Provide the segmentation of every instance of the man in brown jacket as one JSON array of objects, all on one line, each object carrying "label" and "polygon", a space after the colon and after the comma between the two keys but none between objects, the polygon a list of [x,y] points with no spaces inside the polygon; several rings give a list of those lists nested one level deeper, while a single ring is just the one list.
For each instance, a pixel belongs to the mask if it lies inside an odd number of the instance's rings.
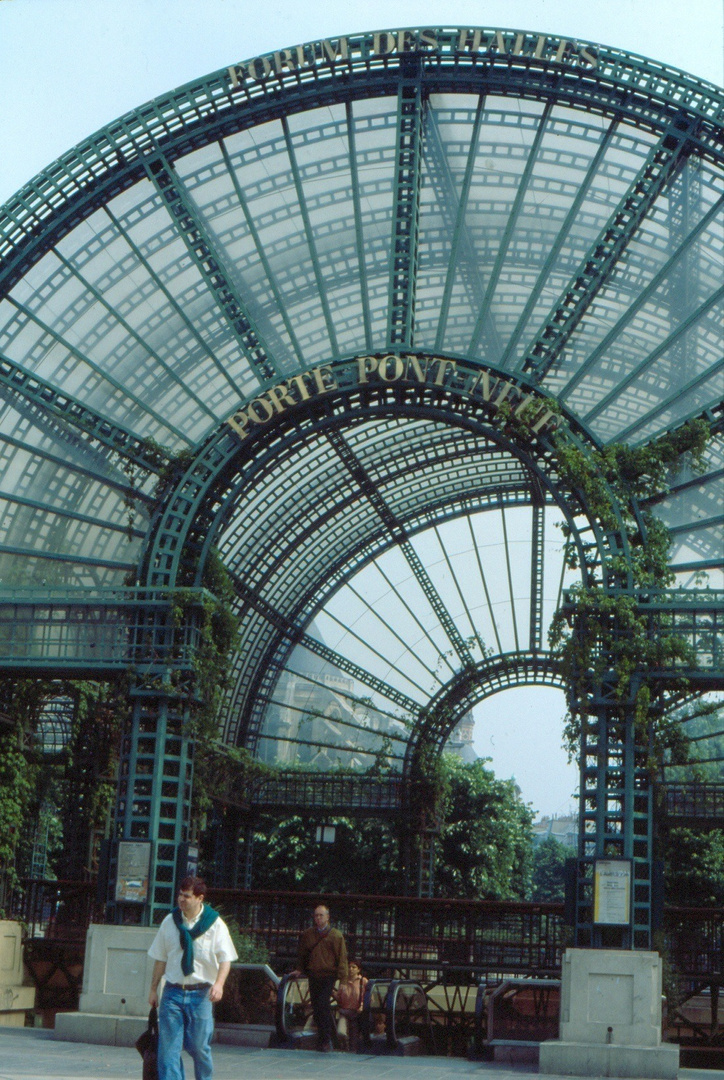
[{"label": "man in brown jacket", "polygon": [[331,1008],[331,996],[336,980],[346,980],[348,975],[347,953],[344,938],[340,931],[329,925],[329,910],[325,904],[318,904],[313,911],[314,925],[300,934],[298,950],[298,967],[293,975],[307,977],[314,1021],[317,1029],[317,1050],[328,1051],[337,1043],[336,1028]]}]

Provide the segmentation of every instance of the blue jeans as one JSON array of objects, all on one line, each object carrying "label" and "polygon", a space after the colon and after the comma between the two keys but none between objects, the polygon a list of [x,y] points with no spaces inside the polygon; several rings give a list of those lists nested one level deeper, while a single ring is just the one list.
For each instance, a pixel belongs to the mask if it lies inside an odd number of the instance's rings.
[{"label": "blue jeans", "polygon": [[158,1062],[159,1080],[184,1080],[185,1076],[181,1055],[182,1047],[190,1054],[194,1062],[195,1080],[212,1080],[213,1068],[210,1045],[213,1032],[213,1016],[208,987],[200,991],[180,989],[166,984],[159,1009],[159,1033]]}]

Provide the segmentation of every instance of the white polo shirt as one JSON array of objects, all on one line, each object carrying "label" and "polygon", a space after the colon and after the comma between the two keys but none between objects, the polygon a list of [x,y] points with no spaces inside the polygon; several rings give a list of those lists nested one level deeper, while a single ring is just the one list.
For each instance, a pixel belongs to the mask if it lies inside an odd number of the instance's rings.
[{"label": "white polo shirt", "polygon": [[[165,917],[147,954],[153,959],[166,962],[165,974],[167,982],[191,986],[198,983],[214,983],[221,963],[225,961],[235,961],[238,956],[225,923],[219,916],[209,929],[193,940],[194,962],[193,972],[187,976],[183,974],[181,964],[183,953],[179,931],[170,913]],[[204,910],[203,904],[198,915],[190,920],[183,917],[184,926],[190,931],[196,924]]]}]

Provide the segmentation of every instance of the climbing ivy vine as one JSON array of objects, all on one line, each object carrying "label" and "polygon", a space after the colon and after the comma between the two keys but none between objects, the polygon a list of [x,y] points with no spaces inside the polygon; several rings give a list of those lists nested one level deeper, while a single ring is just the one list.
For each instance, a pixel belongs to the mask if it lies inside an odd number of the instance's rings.
[{"label": "climbing ivy vine", "polygon": [[[632,679],[637,676],[634,707],[637,729],[643,734],[653,719],[656,757],[666,748],[679,758],[685,754],[685,743],[677,725],[667,721],[653,699],[647,676],[655,670],[693,662],[687,643],[662,621],[653,633],[639,601],[652,591],[669,587],[675,578],[669,567],[670,533],[646,506],[648,501],[666,491],[670,473],[686,459],[696,468],[701,462],[710,432],[705,420],[693,420],[648,445],[635,447],[613,444],[601,450],[584,450],[559,438],[555,441],[554,452],[561,480],[574,491],[581,492],[588,510],[607,531],[623,527],[630,554],[615,554],[610,560],[607,582],[588,575],[569,591],[569,605],[555,615],[548,636],[569,685],[569,710],[565,731],[566,744],[572,756],[579,746],[582,719],[588,713],[587,695],[607,671],[613,670],[616,697],[622,706],[632,689]],[[683,676],[668,683],[668,695],[684,694],[687,685]],[[579,565],[574,545],[569,548],[569,566],[575,569]],[[629,572],[632,578],[626,589],[616,587],[626,585]]]}]

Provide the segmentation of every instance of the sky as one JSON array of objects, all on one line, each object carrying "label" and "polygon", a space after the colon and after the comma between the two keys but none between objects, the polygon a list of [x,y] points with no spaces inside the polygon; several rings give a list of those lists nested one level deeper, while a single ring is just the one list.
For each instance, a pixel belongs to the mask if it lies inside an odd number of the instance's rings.
[{"label": "sky", "polygon": [[[724,0],[487,0],[365,0],[365,4],[345,4],[335,0],[194,0],[0,0],[0,205],[47,164],[126,111],[195,78],[255,56],[292,45],[357,31],[419,26],[481,26],[530,30],[609,45],[665,62],[721,86],[724,82]],[[488,700],[476,712],[475,746],[480,755],[490,757],[498,776],[515,776],[526,800],[542,813],[564,813],[573,806],[576,772],[559,745],[564,703],[559,691],[534,688],[511,691]]]},{"label": "sky", "polygon": [[533,30],[607,44],[665,62],[722,85],[724,55],[724,0],[496,0],[374,0],[346,4],[333,0],[65,0],[0,0],[0,200],[1,204],[49,162],[125,112],[192,79],[265,52],[342,33],[426,25],[462,25]]}]

